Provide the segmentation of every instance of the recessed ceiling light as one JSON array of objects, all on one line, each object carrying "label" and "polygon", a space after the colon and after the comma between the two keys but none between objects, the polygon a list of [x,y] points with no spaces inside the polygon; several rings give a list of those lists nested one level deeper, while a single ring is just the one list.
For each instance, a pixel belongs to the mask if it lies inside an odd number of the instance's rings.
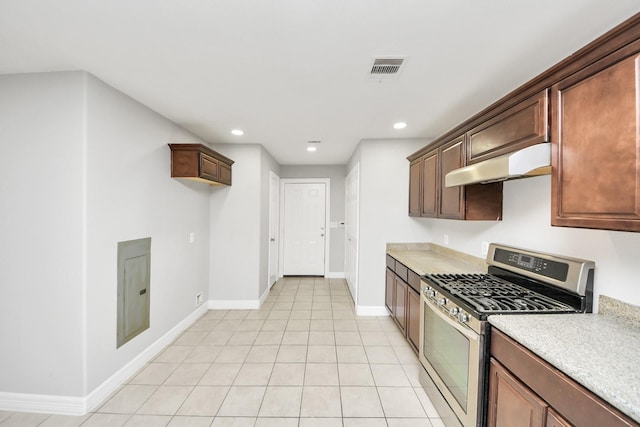
[{"label": "recessed ceiling light", "polygon": [[313,152],[317,151],[317,147],[321,142],[321,140],[310,140],[306,143],[308,144],[307,149],[307,151],[312,152]]},{"label": "recessed ceiling light", "polygon": [[238,129],[233,129],[231,132],[233,135],[240,136],[244,134],[244,132],[242,130]]},{"label": "recessed ceiling light", "polygon": [[398,122],[393,125],[394,129],[402,129],[406,128],[407,124],[406,122]]}]

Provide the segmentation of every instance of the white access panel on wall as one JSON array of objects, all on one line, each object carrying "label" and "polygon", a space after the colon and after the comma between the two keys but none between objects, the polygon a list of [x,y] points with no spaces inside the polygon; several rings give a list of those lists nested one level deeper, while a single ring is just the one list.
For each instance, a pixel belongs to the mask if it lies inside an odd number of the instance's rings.
[{"label": "white access panel on wall", "polygon": [[117,277],[117,347],[121,346],[145,330],[149,328],[150,322],[150,255],[151,237],[135,240],[118,242]]}]

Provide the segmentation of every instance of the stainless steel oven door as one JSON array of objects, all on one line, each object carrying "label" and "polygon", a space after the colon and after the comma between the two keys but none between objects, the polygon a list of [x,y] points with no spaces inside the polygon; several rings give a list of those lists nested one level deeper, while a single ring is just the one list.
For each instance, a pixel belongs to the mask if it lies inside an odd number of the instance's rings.
[{"label": "stainless steel oven door", "polygon": [[481,352],[484,337],[453,319],[432,301],[427,298],[423,292],[421,296],[421,326],[419,356],[420,361],[447,402],[464,427],[474,427],[481,423],[478,413],[480,381],[480,367],[483,356]]}]

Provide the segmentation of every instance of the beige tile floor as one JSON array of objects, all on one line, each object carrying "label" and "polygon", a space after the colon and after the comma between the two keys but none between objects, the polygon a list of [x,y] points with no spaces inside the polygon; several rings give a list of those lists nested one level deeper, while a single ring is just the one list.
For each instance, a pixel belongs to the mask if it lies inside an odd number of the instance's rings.
[{"label": "beige tile floor", "polygon": [[264,305],[259,310],[209,310],[178,338],[135,375],[94,412],[82,417],[6,412],[0,411],[0,427],[16,426],[151,427],[159,426],[182,427],[246,427],[379,427],[442,427],[441,420],[418,381],[419,361],[390,317],[355,317],[352,302],[344,279],[286,278],[275,283]]}]

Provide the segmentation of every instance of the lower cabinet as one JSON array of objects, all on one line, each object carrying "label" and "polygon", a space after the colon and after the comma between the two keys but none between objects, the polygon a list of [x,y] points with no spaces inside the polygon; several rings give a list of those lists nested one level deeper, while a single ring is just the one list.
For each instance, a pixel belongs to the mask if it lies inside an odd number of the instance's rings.
[{"label": "lower cabinet", "polygon": [[494,359],[490,359],[490,377],[488,427],[540,427],[545,426],[547,404],[512,375]]},{"label": "lower cabinet", "polygon": [[395,278],[395,274],[393,270],[387,267],[386,272],[385,301],[385,305],[391,314],[393,314],[394,308],[394,298],[395,286],[394,282]]},{"label": "lower cabinet", "polygon": [[599,426],[616,427],[620,426],[631,427],[639,427],[637,423],[539,357],[498,330],[491,328],[491,349],[487,427],[568,427],[572,426],[583,427]]},{"label": "lower cabinet", "polygon": [[420,294],[409,287],[407,294],[407,310],[406,333],[407,339],[417,353],[418,349],[420,336]]},{"label": "lower cabinet", "polygon": [[396,276],[394,278],[394,299],[393,316],[397,324],[403,333],[406,329],[406,316],[407,312],[406,308],[407,298],[407,285],[400,277]]},{"label": "lower cabinet", "polygon": [[418,275],[398,261],[387,255],[387,262],[385,286],[385,306],[401,331],[405,336],[417,354],[418,351],[419,336],[420,326],[420,299],[418,290],[420,280]]}]

